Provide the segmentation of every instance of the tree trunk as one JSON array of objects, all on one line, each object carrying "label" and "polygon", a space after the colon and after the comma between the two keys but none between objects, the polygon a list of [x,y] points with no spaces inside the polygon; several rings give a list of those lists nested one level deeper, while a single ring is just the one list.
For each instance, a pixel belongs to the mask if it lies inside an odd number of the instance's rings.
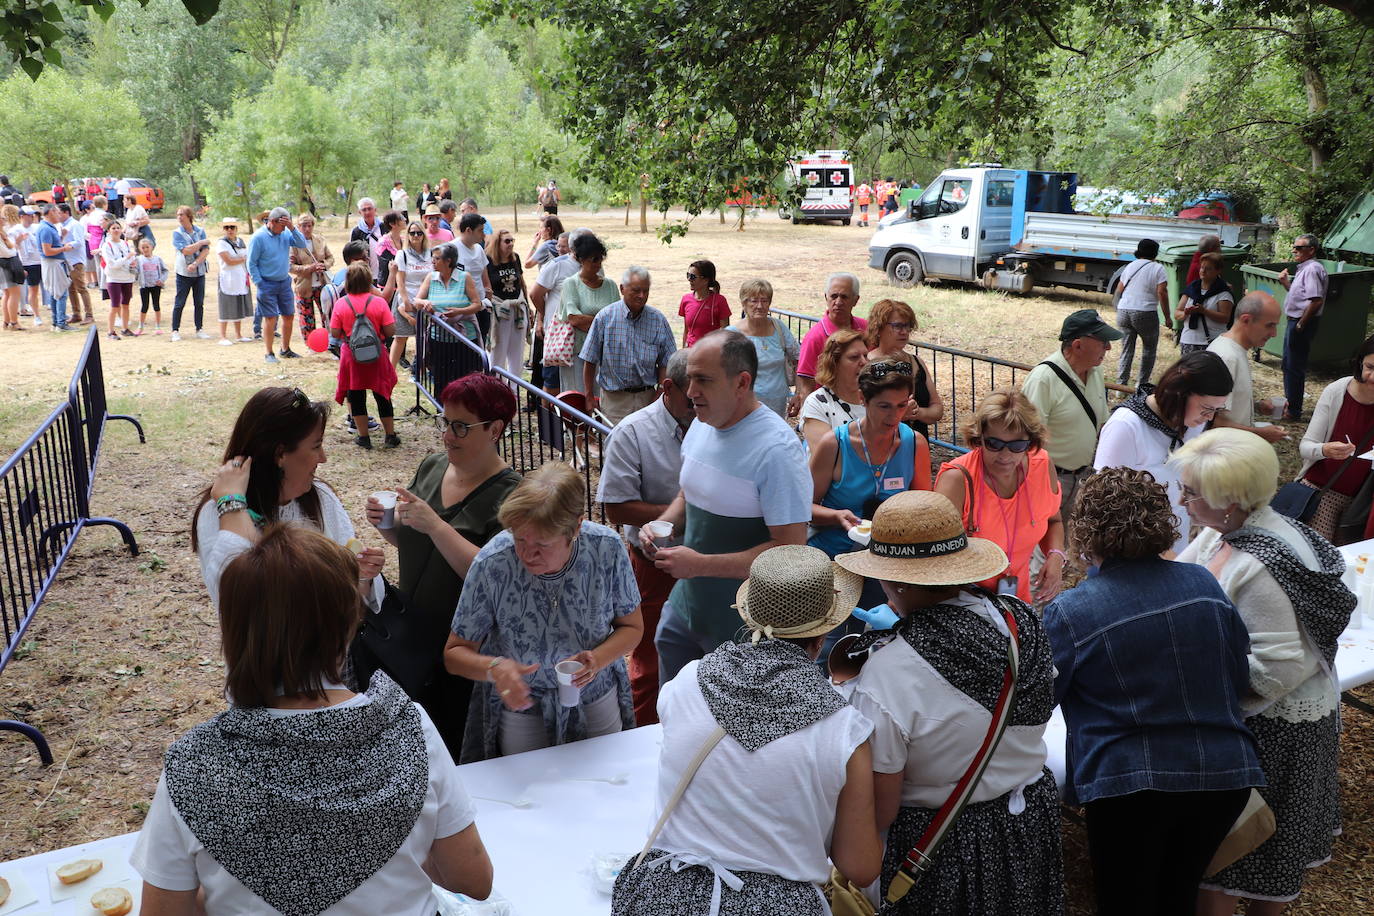
[{"label": "tree trunk", "polygon": [[514,226],[513,231],[517,236],[519,232],[518,213],[518,195],[513,194],[512,199],[513,223]]},{"label": "tree trunk", "polygon": [[725,207],[723,206],[718,209],[719,219],[721,225],[724,225],[726,221],[725,218]]},{"label": "tree trunk", "polygon": [[1311,231],[1322,217],[1320,212],[1325,169],[1336,147],[1330,125],[1326,119],[1329,102],[1327,84],[1321,68],[1321,50],[1318,36],[1314,33],[1310,17],[1303,17],[1298,29],[1302,38],[1299,48],[1303,83],[1307,100],[1307,120],[1300,135],[1310,154],[1311,170],[1307,181],[1308,187],[1301,210],[1304,230]]},{"label": "tree trunk", "polygon": [[647,196],[646,191],[647,175],[641,176],[639,219],[641,233],[648,233],[647,208]]},{"label": "tree trunk", "polygon": [[736,229],[739,232],[743,232],[745,228],[745,221],[747,208],[742,205],[739,209],[739,214]]},{"label": "tree trunk", "polygon": [[625,225],[627,228],[630,224],[630,215],[633,198],[633,194],[627,194],[627,202],[625,216]]}]

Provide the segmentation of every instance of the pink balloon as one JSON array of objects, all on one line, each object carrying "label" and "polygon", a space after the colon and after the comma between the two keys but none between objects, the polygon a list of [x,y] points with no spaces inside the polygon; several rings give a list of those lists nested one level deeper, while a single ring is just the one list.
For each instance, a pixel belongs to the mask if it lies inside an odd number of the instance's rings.
[{"label": "pink balloon", "polygon": [[309,333],[307,337],[307,344],[310,349],[315,352],[323,352],[328,348],[329,340],[329,331],[322,328],[317,328]]}]

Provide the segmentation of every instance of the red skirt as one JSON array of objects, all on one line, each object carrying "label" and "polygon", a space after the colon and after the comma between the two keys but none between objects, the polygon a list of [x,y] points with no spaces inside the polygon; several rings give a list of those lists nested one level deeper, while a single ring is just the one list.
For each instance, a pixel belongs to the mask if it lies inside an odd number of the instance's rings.
[{"label": "red skirt", "polygon": [[398,379],[395,369],[390,360],[389,353],[385,347],[379,358],[372,363],[362,364],[355,361],[346,339],[342,346],[335,400],[339,404],[344,403],[348,390],[369,390],[390,400]]}]

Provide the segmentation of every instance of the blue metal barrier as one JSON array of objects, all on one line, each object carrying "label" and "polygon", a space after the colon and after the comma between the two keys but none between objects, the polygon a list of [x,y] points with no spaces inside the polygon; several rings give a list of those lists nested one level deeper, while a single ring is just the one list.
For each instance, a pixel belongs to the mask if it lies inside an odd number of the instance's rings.
[{"label": "blue metal barrier", "polygon": [[439,317],[420,312],[416,325],[417,352],[410,372],[417,391],[417,405],[412,412],[441,411],[440,394],[449,381],[479,371],[502,379],[513,389],[521,405],[498,449],[515,470],[524,474],[554,459],[569,462],[580,471],[584,480],[589,515],[604,523],[604,508],[596,500],[596,488],[600,478],[602,448],[611,428],[596,418],[492,364],[485,350]]},{"label": "blue metal barrier", "polygon": [[[22,639],[84,526],[113,525],[134,556],[139,552],[132,530],[118,520],[90,516],[89,501],[107,412],[97,329],[92,327],[69,389],[69,395],[0,467],[0,630],[5,638],[0,657],[1,671],[17,653]],[[39,729],[22,722],[0,719],[0,730],[18,731],[33,740],[44,766],[52,763],[51,752]],[[142,427],[130,417],[119,417],[133,422],[144,442]]]}]

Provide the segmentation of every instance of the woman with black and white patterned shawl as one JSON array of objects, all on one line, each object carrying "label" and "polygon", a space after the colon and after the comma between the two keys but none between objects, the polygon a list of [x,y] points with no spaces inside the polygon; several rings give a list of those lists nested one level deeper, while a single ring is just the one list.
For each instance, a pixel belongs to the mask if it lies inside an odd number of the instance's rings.
[{"label": "woman with black and white patterned shawl", "polygon": [[1239,896],[1252,900],[1247,912],[1270,916],[1299,895],[1306,870],[1330,860],[1334,834],[1341,832],[1336,758],[1339,744],[1339,688],[1333,670],[1338,637],[1348,623],[1357,598],[1340,582],[1346,564],[1337,550],[1308,526],[1278,514],[1268,504],[1275,490],[1279,464],[1271,446],[1250,431],[1215,428],[1180,450],[1173,460],[1179,471],[1190,516],[1205,528],[1178,559],[1204,564],[1213,572],[1242,617],[1250,634],[1250,684],[1241,706],[1256,742],[1268,786],[1259,790],[1276,816],[1276,834],[1248,855],[1204,881],[1202,914],[1231,914]]}]

